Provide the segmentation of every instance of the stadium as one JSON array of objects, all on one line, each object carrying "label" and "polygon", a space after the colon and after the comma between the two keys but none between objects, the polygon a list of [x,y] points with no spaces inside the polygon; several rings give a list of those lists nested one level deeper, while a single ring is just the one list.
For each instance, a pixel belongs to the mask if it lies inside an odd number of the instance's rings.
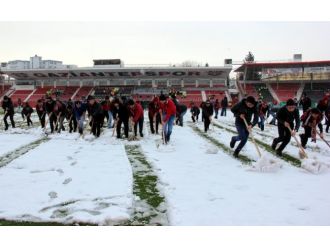
[{"label": "stadium", "polygon": [[[0,133],[0,225],[172,225],[176,226],[215,225],[255,225],[330,225],[328,188],[330,184],[329,119],[330,61],[242,62],[237,63],[228,58],[222,66],[126,65],[119,59],[95,59],[92,67],[79,67],[72,65],[63,65],[61,61],[49,60],[42,61],[36,56],[31,58],[31,63],[19,60],[1,64],[0,76],[1,80],[0,94],[2,105]],[[308,126],[299,123],[305,112],[311,113],[301,122],[313,120],[307,137]],[[311,103],[307,110],[300,104],[302,96],[311,98]],[[261,110],[264,101],[268,114]],[[215,105],[226,98],[227,104]],[[283,148],[275,142],[286,142]],[[24,113],[27,106],[34,109]],[[282,121],[282,115],[289,118]],[[11,125],[6,121],[9,116]]]},{"label": "stadium", "polygon": [[[93,95],[98,98],[102,98],[110,93],[113,89],[120,89],[120,95],[132,96],[135,99],[148,102],[152,96],[158,94],[162,91],[167,94],[171,89],[182,91],[185,96],[180,100],[188,105],[192,100],[199,104],[209,96],[213,95],[230,97],[227,88],[231,66],[215,67],[155,67],[122,67],[120,59],[110,59],[108,60],[94,60],[94,67],[86,68],[76,68],[68,70],[52,69],[43,69],[9,70],[4,68],[0,71],[9,79],[2,79],[2,95],[10,96],[15,103],[19,97],[24,102],[29,101],[31,105],[35,105],[36,101],[47,92],[51,90],[59,91],[63,100],[73,99],[74,100],[84,96]],[[10,85],[10,78],[14,78],[14,85]]]},{"label": "stadium", "polygon": [[[192,101],[198,104],[210,97],[221,99],[226,95],[231,105],[247,95],[251,95],[257,98],[261,98],[268,102],[275,101],[279,103],[284,102],[289,98],[300,100],[303,93],[307,93],[315,105],[330,89],[330,61],[319,61],[261,62],[248,62],[240,64],[238,68],[233,70],[232,61],[225,61],[225,65],[221,67],[181,67],[149,65],[138,67],[125,67],[120,59],[100,59],[94,61],[94,66],[89,68],[53,69],[8,69],[4,66],[0,69],[1,79],[0,100],[5,95],[10,96],[15,104],[19,98],[24,102],[29,101],[33,107],[37,100],[48,92],[57,91],[60,95],[62,100],[76,100],[83,96],[93,95],[100,99],[111,93],[114,89],[119,90],[121,95],[130,96],[148,104],[152,96],[162,92],[167,93],[172,89],[181,92],[180,102],[189,106]],[[236,80],[230,84],[229,75],[231,71],[236,72]]]}]

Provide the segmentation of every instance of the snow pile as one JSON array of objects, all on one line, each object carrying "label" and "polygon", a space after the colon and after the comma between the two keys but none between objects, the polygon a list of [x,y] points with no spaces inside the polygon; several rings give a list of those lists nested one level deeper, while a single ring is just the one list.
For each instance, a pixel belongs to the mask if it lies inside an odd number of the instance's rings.
[{"label": "snow pile", "polygon": [[325,172],[330,168],[330,164],[326,162],[320,160],[315,156],[311,157],[307,159],[304,159],[301,164],[301,167],[306,170],[314,174],[317,174]]},{"label": "snow pile", "polygon": [[281,161],[271,156],[273,155],[266,153],[265,153],[252,165],[252,169],[253,171],[268,172],[277,172],[282,166]]},{"label": "snow pile", "polygon": [[91,141],[95,140],[95,136],[92,134],[86,134],[83,139],[87,141]]},{"label": "snow pile", "polygon": [[216,147],[212,146],[211,146],[207,148],[206,151],[207,154],[217,154],[218,153],[218,149]]},{"label": "snow pile", "polygon": [[175,147],[173,145],[169,144],[165,144],[161,143],[162,144],[158,145],[157,150],[159,152],[168,153],[173,152],[175,151]]}]

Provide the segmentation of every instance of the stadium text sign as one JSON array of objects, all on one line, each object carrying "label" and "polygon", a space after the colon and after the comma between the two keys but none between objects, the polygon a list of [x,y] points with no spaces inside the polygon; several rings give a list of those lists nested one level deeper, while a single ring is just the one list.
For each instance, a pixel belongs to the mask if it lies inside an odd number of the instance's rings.
[{"label": "stadium text sign", "polygon": [[69,79],[78,78],[83,79],[120,78],[149,78],[156,77],[154,78],[162,77],[166,78],[187,77],[223,77],[225,78],[230,71],[222,69],[196,70],[183,70],[177,69],[179,70],[132,70],[110,71],[91,70],[59,71],[8,71],[6,74],[17,79]]}]

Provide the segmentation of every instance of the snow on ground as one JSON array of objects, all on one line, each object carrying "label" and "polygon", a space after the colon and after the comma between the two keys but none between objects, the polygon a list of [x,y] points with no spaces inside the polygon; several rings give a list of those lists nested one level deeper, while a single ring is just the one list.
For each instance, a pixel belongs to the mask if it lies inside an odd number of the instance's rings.
[{"label": "snow on ground", "polygon": [[[330,172],[316,176],[288,165],[276,173],[262,173],[248,172],[242,168],[239,161],[220,151],[216,154],[208,154],[207,150],[213,145],[197,136],[188,126],[183,128],[175,126],[172,137],[171,152],[160,152],[152,141],[141,146],[147,157],[153,162],[161,181],[167,201],[170,221],[171,225],[330,225],[330,217],[328,211],[330,204],[330,199],[327,195],[330,184]],[[189,112],[185,119],[191,118]],[[225,143],[226,138],[221,137]]]},{"label": "snow on ground", "polygon": [[[107,130],[97,140],[88,133],[83,140],[76,134],[61,133],[49,135],[50,140],[41,144],[27,153],[15,159],[4,167],[0,168],[0,218],[18,220],[71,222],[75,221],[102,224],[118,224],[130,218],[134,210],[132,169],[125,152],[124,144],[139,144],[159,177],[159,186],[165,196],[170,225],[330,225],[328,188],[330,187],[330,171],[316,175],[292,166],[284,161],[281,169],[273,173],[250,172],[240,161],[225,153],[200,136],[189,127],[187,121],[191,121],[189,111],[185,117],[185,127],[174,126],[171,142],[168,146],[161,145],[161,136],[148,134],[145,127],[145,137],[139,141],[129,142],[112,137],[112,130]],[[42,135],[40,127],[26,130],[12,130],[0,133],[0,146],[2,154],[40,138]],[[326,145],[319,139],[317,143],[308,143],[307,152],[311,157],[317,156],[326,162],[330,156]],[[228,146],[232,134],[214,127],[208,134]],[[259,158],[250,140],[242,153],[255,160]],[[219,123],[234,130],[232,114],[228,111],[228,117],[219,117]],[[254,128],[255,137],[269,144],[273,138],[262,136],[258,128]],[[277,137],[277,127],[267,125],[264,133]],[[285,151],[298,157],[298,148],[290,143]],[[276,158],[262,149],[271,159]],[[197,127],[203,128],[200,122]]]},{"label": "snow on ground", "polygon": [[[311,142],[311,139],[308,140],[306,152],[309,158],[317,160],[321,163],[330,163],[330,156],[329,147],[317,136],[317,143]],[[267,124],[264,131],[261,131],[256,125],[252,130],[254,134],[255,138],[256,138],[270,145],[271,145],[274,138],[278,137],[278,133],[277,126]],[[219,117],[219,119],[214,121],[226,126],[224,127],[236,130],[234,123],[233,116],[231,112],[227,113],[227,117]],[[296,142],[294,138],[291,138],[291,141],[284,150],[283,152],[289,154],[295,158],[299,158],[299,150]],[[296,136],[300,143],[300,139],[299,134],[304,133],[304,129],[301,127],[296,135]],[[329,141],[330,138],[326,137]]]},{"label": "snow on ground", "polygon": [[132,208],[132,176],[131,167],[127,158],[123,145],[110,145],[109,135],[105,135],[95,142],[91,142],[76,138],[79,134],[71,134],[63,133],[50,136],[51,140],[43,144],[0,169],[0,196],[1,200],[0,209],[0,218],[16,220],[47,221],[54,221],[66,223],[77,221],[98,224],[113,224],[129,219]]},{"label": "snow on ground", "polygon": [[41,137],[40,133],[38,133],[33,129],[28,131],[18,128],[14,128],[16,129],[9,129],[9,130],[5,132],[1,131],[0,134],[0,156],[6,155],[6,153],[10,152],[20,147],[28,144],[41,138]]}]

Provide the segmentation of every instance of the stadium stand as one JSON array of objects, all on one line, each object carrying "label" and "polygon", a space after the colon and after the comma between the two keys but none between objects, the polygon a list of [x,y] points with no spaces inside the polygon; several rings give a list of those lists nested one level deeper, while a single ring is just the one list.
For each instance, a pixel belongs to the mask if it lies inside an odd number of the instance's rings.
[{"label": "stadium stand", "polygon": [[297,92],[300,87],[300,84],[296,83],[272,83],[270,84],[272,88],[273,89],[280,100],[281,101],[285,101],[290,98],[295,98]]},{"label": "stadium stand", "polygon": [[306,83],[303,92],[307,94],[308,97],[310,97],[313,103],[317,103],[324,95],[326,92],[330,90],[330,82],[328,83]]}]

